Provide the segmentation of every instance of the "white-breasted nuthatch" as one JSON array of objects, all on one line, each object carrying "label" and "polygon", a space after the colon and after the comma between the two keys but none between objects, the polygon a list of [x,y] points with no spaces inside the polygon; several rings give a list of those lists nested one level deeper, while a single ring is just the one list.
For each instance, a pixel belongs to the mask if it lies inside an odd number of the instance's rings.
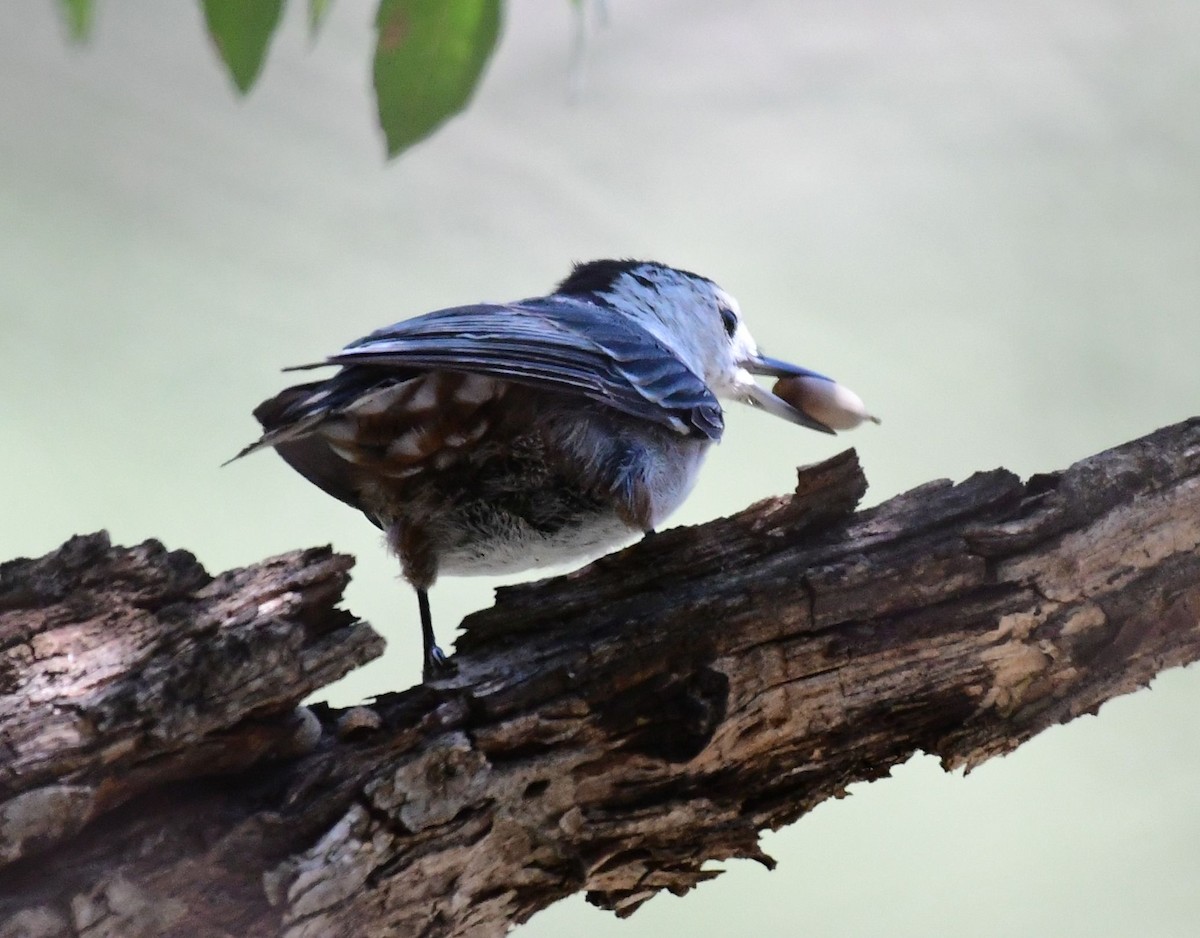
[{"label": "white-breasted nuthatch", "polygon": [[[235,458],[269,446],[311,483],[362,512],[382,530],[418,596],[427,680],[448,665],[434,638],[427,592],[439,575],[513,572],[585,557],[652,530],[680,505],[692,488],[703,456],[724,431],[720,398],[751,404],[799,425],[829,433],[872,419],[856,395],[822,375],[760,354],[732,297],[706,277],[648,261],[600,260],[578,266],[550,295],[506,304],[483,304],[440,310],[380,329],[317,364],[342,366],[331,378],[288,388],[253,411],[265,433]],[[778,376],[779,397],[756,384],[754,374]]]}]

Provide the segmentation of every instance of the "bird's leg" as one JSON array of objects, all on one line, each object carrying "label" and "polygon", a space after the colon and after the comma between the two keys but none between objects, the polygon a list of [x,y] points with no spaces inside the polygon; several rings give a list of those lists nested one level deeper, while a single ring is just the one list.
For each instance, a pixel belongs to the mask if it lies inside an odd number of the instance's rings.
[{"label": "bird's leg", "polygon": [[428,591],[423,588],[417,588],[417,593],[423,641],[423,681],[429,681],[451,674],[457,669],[436,643],[432,622]]},{"label": "bird's leg", "polygon": [[430,681],[453,673],[456,669],[436,643],[429,601],[428,590],[436,579],[437,569],[436,556],[422,526],[391,521],[379,523],[387,533],[388,543],[400,560],[404,577],[413,587],[417,594],[423,645],[423,657],[422,674],[423,681]]}]

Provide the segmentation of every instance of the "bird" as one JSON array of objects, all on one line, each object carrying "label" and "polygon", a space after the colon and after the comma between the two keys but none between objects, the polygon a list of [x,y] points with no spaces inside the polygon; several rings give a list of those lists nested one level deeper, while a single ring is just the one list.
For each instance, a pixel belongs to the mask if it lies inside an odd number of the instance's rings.
[{"label": "bird", "polygon": [[[322,380],[290,386],[253,409],[263,434],[230,460],[270,447],[306,480],[362,513],[383,532],[417,598],[423,643],[423,680],[451,674],[455,668],[435,640],[428,592],[440,575],[501,574],[587,559],[656,529],[688,497],[707,451],[722,438],[725,401],[742,402],[823,434],[877,420],[850,389],[817,372],[761,355],[733,297],[705,276],[651,261],[604,259],[578,264],[548,295],[506,303],[483,303],[438,310],[380,328],[319,362],[285,369],[339,368]],[[776,376],[779,395],[757,384],[754,375]]]}]

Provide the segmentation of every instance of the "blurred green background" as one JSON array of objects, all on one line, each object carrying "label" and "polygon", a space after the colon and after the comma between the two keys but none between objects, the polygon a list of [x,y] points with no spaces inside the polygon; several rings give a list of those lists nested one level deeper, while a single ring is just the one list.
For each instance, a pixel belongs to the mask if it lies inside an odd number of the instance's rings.
[{"label": "blurred green background", "polygon": [[[583,68],[571,70],[575,23],[568,2],[514,0],[497,53],[468,112],[388,165],[369,93],[373,4],[336,3],[316,41],[309,40],[303,7],[292,3],[253,94],[239,100],[208,42],[196,3],[101,2],[89,46],[71,46],[51,0],[17,0],[0,8],[0,408],[0,558],[43,554],[74,533],[104,528],[126,545],[150,537],[194,551],[213,572],[295,547],[328,542],[360,558],[347,603],[389,637],[388,655],[330,690],[338,704],[411,685],[420,670],[415,604],[373,527],[265,454],[220,470],[218,465],[257,434],[249,410],[284,384],[279,367],[309,361],[380,325],[440,306],[541,294],[581,258],[644,255],[707,273],[734,294],[764,349],[833,375],[859,392],[885,423],[833,441],[739,407],[678,522],[697,523],[791,488],[794,467],[857,445],[878,501],[921,482],[1004,465],[1024,475],[1066,464],[1200,411],[1200,6],[1175,2],[798,2],[794,0],[610,2],[605,27],[589,6]],[[946,775],[926,756],[764,840],[777,872],[742,861],[686,898],[658,897],[624,923],[573,898],[537,916],[519,936],[698,936],[1194,936],[1200,932],[1200,673],[1190,669],[1041,738],[966,777]],[[444,580],[432,595],[441,630],[489,601],[495,579]]]}]

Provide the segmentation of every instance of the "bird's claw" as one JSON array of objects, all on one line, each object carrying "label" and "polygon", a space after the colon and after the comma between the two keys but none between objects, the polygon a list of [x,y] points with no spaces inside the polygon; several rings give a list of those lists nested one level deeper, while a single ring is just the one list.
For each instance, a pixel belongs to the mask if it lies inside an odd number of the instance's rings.
[{"label": "bird's claw", "polygon": [[457,672],[457,666],[437,645],[433,645],[426,652],[423,668],[423,681],[430,681],[450,676]]}]

